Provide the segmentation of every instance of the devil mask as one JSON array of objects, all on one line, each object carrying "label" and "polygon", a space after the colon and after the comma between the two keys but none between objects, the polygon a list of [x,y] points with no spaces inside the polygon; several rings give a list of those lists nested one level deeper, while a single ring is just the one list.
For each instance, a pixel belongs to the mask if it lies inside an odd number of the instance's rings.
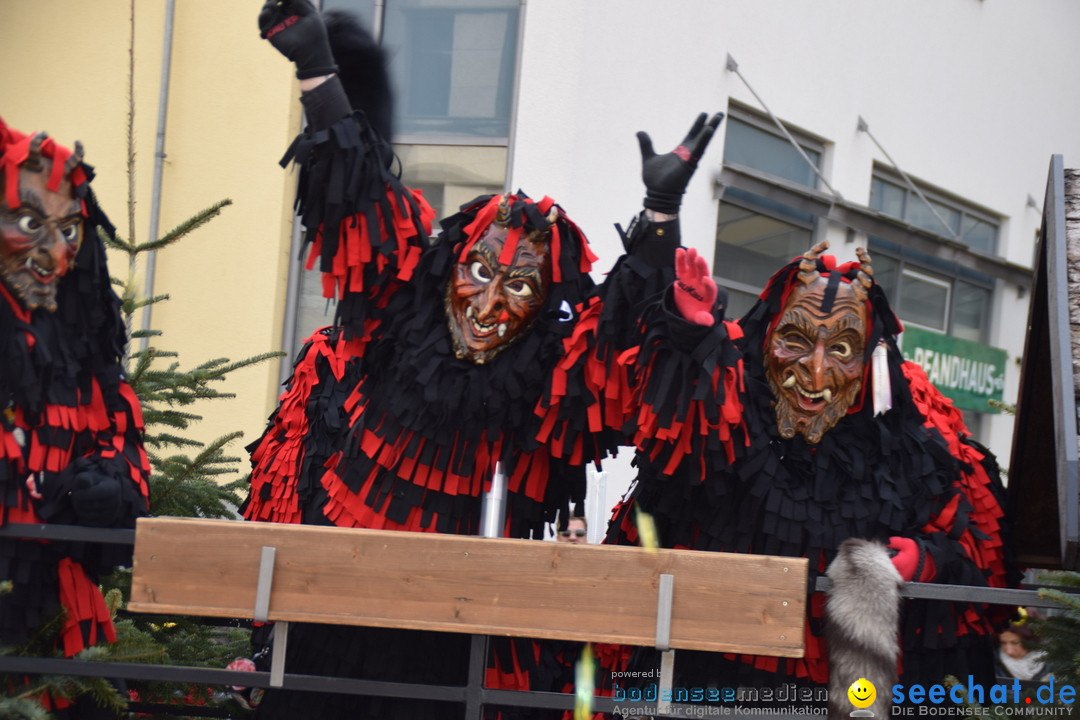
[{"label": "devil mask", "polygon": [[[510,231],[505,221],[509,212],[504,200],[497,216],[455,266],[447,288],[445,301],[450,332],[456,356],[482,365],[528,330],[543,306],[551,280],[550,251],[547,233],[534,231],[520,234],[510,253],[506,246]],[[548,221],[554,222],[554,214]]]},{"label": "devil mask", "polygon": [[[17,172],[0,173],[0,279],[26,309],[31,311],[42,308],[52,313],[57,307],[56,297],[59,280],[70,269],[83,238],[82,203],[75,197],[67,168],[61,168],[62,174],[54,171],[54,161],[39,152],[44,133],[32,138],[28,158],[17,168]],[[81,148],[76,146],[75,164],[81,159]]]},{"label": "devil mask", "polygon": [[868,325],[867,291],[873,283],[869,256],[859,248],[859,269],[855,281],[842,280],[838,271],[824,275],[818,271],[817,258],[828,245],[820,242],[801,259],[797,279],[767,340],[766,349],[766,377],[772,390],[778,430],[785,439],[801,434],[807,443],[815,444],[858,402],[863,385]]}]

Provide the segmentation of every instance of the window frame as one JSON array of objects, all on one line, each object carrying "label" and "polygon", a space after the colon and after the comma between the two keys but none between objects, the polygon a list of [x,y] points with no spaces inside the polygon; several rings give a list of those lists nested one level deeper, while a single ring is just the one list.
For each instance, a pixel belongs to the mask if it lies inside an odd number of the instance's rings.
[{"label": "window frame", "polygon": [[[732,188],[732,192],[718,192],[713,196],[718,200],[717,229],[713,242],[713,268],[723,268],[727,263],[718,261],[725,244],[721,241],[719,231],[720,207],[723,203],[808,232],[809,239],[804,251],[810,248],[822,235],[826,220],[818,214],[806,211],[801,207],[780,201],[768,193],[759,193],[741,188]],[[733,99],[729,99],[727,123],[740,122],[775,138],[790,147],[790,141],[777,127],[774,121],[768,115]],[[786,129],[806,153],[817,155],[817,171],[823,173],[827,161],[829,143],[821,137],[783,120]],[[724,167],[733,169],[737,172],[757,175],[781,187],[796,188],[802,191],[819,192],[820,178],[810,169],[813,185],[808,185],[727,159],[725,152]],[[719,271],[717,275],[726,290],[756,298],[760,294],[762,287],[728,277]],[[790,207],[790,214],[779,211],[776,206]],[[761,198],[764,202],[757,202],[755,198]],[[806,163],[800,156],[799,162]]]},{"label": "window frame", "polygon": [[[867,203],[869,208],[885,217],[898,220],[922,231],[949,241],[958,242],[966,246],[970,251],[997,256],[1001,243],[1001,235],[1003,224],[1003,217],[989,209],[918,179],[912,177],[912,181],[929,201],[939,204],[959,214],[958,226],[955,236],[945,235],[939,222],[930,223],[926,226],[913,224],[909,218],[913,204],[924,207],[923,201],[905,181],[902,175],[893,168],[875,161],[871,174],[871,196]],[[879,180],[897,188],[904,193],[902,217],[897,217],[874,207],[873,200],[873,180]],[[975,246],[965,240],[969,218],[988,224],[995,229],[992,249],[987,249]]]},{"label": "window frame", "polygon": [[[729,127],[732,122],[740,122],[772,136],[790,146],[790,140],[782,133],[769,115],[735,99],[729,99],[726,122]],[[787,130],[804,151],[817,154],[818,158],[817,170],[824,175],[828,157],[828,149],[831,144],[825,138],[786,121],[781,120]],[[747,170],[777,179],[778,181],[813,190],[819,190],[820,180],[817,174],[813,174],[813,184],[808,185],[773,175],[761,169],[724,159],[724,165]]]},{"label": "window frame", "polygon": [[[937,333],[955,337],[955,326],[956,308],[959,294],[955,289],[959,282],[988,292],[983,324],[979,332],[979,337],[975,342],[989,344],[990,332],[993,322],[995,295],[997,291],[997,279],[959,266],[947,267],[937,259],[872,235],[868,240],[868,251],[872,259],[882,257],[888,258],[897,264],[897,287],[888,297],[890,305],[903,324]],[[935,284],[947,283],[949,290],[945,331],[903,317],[903,296],[900,280],[904,275]]]}]

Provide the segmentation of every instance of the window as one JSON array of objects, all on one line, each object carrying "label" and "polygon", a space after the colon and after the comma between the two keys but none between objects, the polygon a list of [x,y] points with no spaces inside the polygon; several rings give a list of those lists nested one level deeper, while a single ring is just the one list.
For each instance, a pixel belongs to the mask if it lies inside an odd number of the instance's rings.
[{"label": "window", "polygon": [[[817,219],[813,214],[745,189],[728,187],[724,191],[718,214],[714,271],[723,278],[723,285],[729,293],[728,317],[740,317],[751,307],[770,276],[780,267],[807,250],[812,244]],[[817,179],[814,171],[769,119],[748,108],[731,103],[725,136],[724,165],[740,166],[795,184],[816,189]],[[792,131],[806,155],[819,168],[823,154],[823,143],[807,133]]]},{"label": "window", "polygon": [[[351,10],[369,29],[382,20],[376,31],[390,59],[390,72],[395,91],[395,150],[401,162],[402,176],[407,185],[422,191],[440,219],[479,195],[504,191],[516,63],[519,14],[519,0],[471,0],[467,5],[459,0],[385,0],[377,13],[374,0],[323,0],[322,8]],[[288,372],[291,359],[314,330],[333,322],[334,308],[322,295],[320,272],[305,270],[295,255],[290,275],[290,304],[293,312],[286,316],[283,374]]]},{"label": "window", "polygon": [[969,270],[947,265],[936,259],[872,236],[869,243],[875,279],[885,292],[894,311],[905,324],[981,343],[986,343],[990,324],[990,312],[994,278]]},{"label": "window", "polygon": [[996,253],[998,232],[1000,220],[991,213],[972,204],[920,183],[918,187],[928,202],[926,202],[907,186],[900,175],[883,166],[875,166],[871,187],[870,207],[884,214],[901,220],[929,233],[964,243],[973,249],[989,253]]},{"label": "window", "polygon": [[[779,134],[774,127],[770,130],[763,119],[743,112],[742,117],[734,116],[729,119],[726,131],[724,161],[750,167],[810,187],[816,187],[816,175],[786,138]],[[803,150],[820,170],[821,152],[813,147],[801,144]]]},{"label": "window", "polygon": [[391,70],[397,98],[397,132],[402,135],[451,135],[503,139],[508,138],[517,42],[519,0],[474,0],[467,5],[453,0],[387,0],[382,41],[392,57]]}]

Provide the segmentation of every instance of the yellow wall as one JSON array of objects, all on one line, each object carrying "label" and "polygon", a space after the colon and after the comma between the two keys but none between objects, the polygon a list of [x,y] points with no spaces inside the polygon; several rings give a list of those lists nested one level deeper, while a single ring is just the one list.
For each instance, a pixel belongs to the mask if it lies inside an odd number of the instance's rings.
[{"label": "yellow wall", "polygon": [[[220,357],[236,359],[280,348],[289,247],[294,176],[276,164],[299,125],[298,90],[289,63],[258,37],[256,22],[259,2],[175,1],[171,81],[168,105],[160,233],[168,231],[193,213],[227,197],[234,201],[218,219],[158,255],[155,292],[169,294],[171,299],[155,307],[152,326],[165,332],[154,344],[178,352],[182,368]],[[131,9],[135,3],[136,206],[134,232],[137,239],[147,240],[160,85],[166,2],[111,0],[35,0],[31,2],[5,2],[0,17],[0,114],[8,124],[24,132],[45,130],[66,146],[82,139],[88,161],[99,173],[93,184],[102,206],[124,236],[128,235],[126,135]],[[238,397],[192,408],[205,417],[195,435],[204,442],[235,430],[244,430],[246,443],[260,433],[278,391],[278,362],[238,371],[223,389]],[[126,274],[120,257],[109,258],[113,277]],[[243,456],[239,443],[231,449]]]}]

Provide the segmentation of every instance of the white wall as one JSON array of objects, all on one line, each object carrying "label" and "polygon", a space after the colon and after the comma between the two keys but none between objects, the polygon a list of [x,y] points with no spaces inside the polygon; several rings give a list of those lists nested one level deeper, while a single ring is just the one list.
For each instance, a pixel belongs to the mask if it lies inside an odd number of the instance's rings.
[{"label": "white wall", "polygon": [[[628,221],[638,209],[642,193],[636,130],[648,130],[660,152],[675,146],[699,111],[726,110],[729,97],[758,108],[762,107],[737,75],[724,69],[729,52],[748,81],[779,117],[827,139],[827,179],[848,201],[868,203],[872,162],[888,163],[867,135],[856,130],[858,116],[866,118],[871,131],[904,171],[1005,216],[1000,253],[1014,263],[1029,266],[1041,215],[1026,205],[1029,194],[1041,205],[1050,155],[1064,154],[1066,167],[1080,167],[1080,86],[1067,70],[1080,67],[1080,4],[1072,0],[905,0],[819,0],[813,3],[783,0],[532,0],[526,6],[523,57],[511,187],[556,198],[592,239],[606,270],[621,250],[611,223]],[[684,242],[712,255],[716,207],[710,178],[722,159],[722,127],[696,175],[681,212]],[[1013,360],[1022,354],[1027,302],[1011,286],[997,292],[991,344],[1006,349]],[[989,443],[1004,465],[1009,461],[1012,419],[1003,415],[990,422]],[[1004,394],[1012,402],[1017,392],[1018,368],[1012,362]],[[854,255],[851,247],[833,246],[838,255]]]}]

